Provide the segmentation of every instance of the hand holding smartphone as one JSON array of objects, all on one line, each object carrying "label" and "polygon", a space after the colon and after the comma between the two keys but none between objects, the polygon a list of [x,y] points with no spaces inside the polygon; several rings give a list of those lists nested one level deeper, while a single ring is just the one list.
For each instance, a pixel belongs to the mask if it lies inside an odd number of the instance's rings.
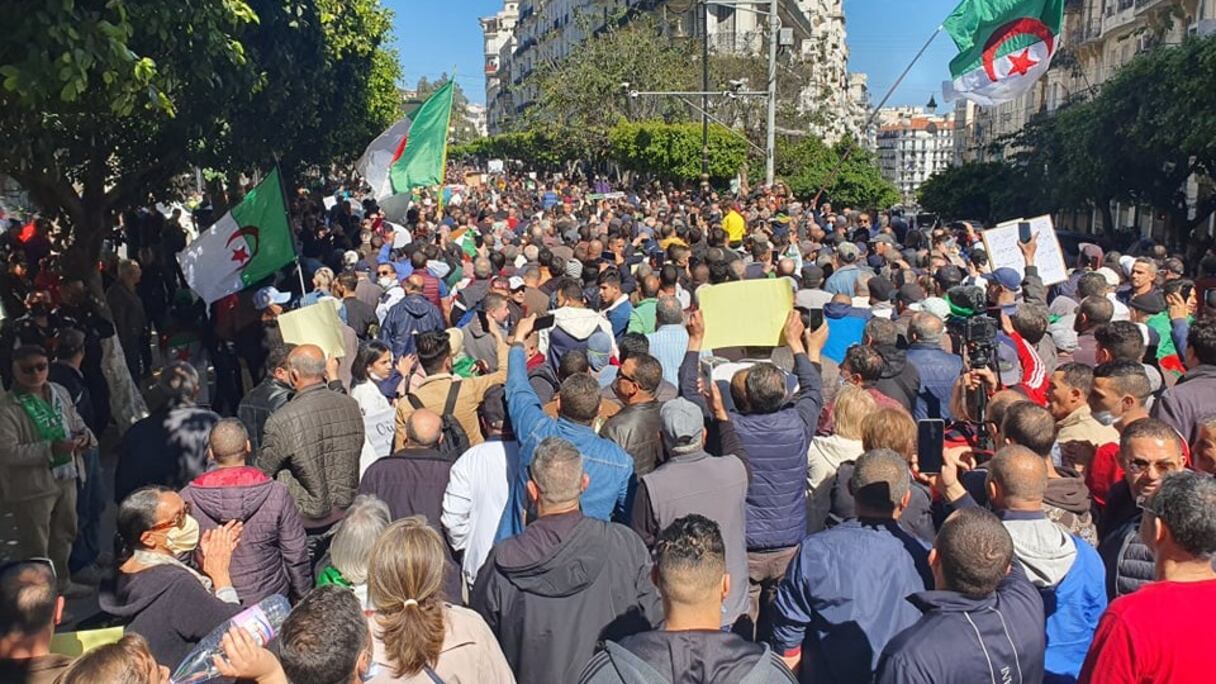
[{"label": "hand holding smartphone", "polygon": [[944,421],[940,419],[922,419],[917,422],[917,459],[919,472],[925,474],[936,474],[941,473],[944,456]]}]

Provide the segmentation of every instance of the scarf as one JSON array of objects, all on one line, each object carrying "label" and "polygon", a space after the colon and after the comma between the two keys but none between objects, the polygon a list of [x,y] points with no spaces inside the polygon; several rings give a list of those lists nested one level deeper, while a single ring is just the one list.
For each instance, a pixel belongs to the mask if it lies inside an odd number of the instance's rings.
[{"label": "scarf", "polygon": [[136,549],[132,556],[136,562],[146,567],[160,566],[165,565],[174,566],[183,569],[195,577],[208,592],[212,592],[212,581],[208,578],[171,555],[150,552],[143,549]]},{"label": "scarf", "polygon": [[[22,408],[33,425],[40,441],[57,442],[67,439],[67,431],[62,408],[58,395],[51,389],[51,402],[49,403],[36,394],[26,392],[14,393],[14,399]],[[52,451],[49,466],[55,479],[72,479],[77,475],[73,455],[70,453],[56,456]]]}]

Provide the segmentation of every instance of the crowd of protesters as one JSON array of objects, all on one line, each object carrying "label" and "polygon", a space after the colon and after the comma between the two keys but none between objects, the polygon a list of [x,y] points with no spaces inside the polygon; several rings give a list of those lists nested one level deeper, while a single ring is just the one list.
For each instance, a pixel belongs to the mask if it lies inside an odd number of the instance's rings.
[{"label": "crowd of protesters", "polygon": [[[919,224],[898,214],[798,202],[779,185],[730,196],[655,184],[621,189],[511,172],[421,195],[404,216],[386,218],[372,199],[298,191],[289,200],[299,266],[207,306],[185,286],[174,257],[189,238],[178,217],[149,211],[125,214],[97,275],[63,272],[46,221],[13,226],[2,237],[6,267],[0,335],[0,524],[13,530],[0,571],[0,680],[7,682],[168,682],[168,674],[212,629],[271,594],[287,596],[294,608],[274,640],[264,647],[238,628],[227,633],[216,665],[225,677],[268,683],[357,682],[1203,682],[1216,670],[1205,636],[1216,584],[1216,251],[1190,250],[1186,261],[1147,239],[1118,252],[1083,243],[1064,281],[1045,284],[1034,262],[1041,237],[1020,243],[1022,268],[991,268],[977,224]],[[705,289],[758,278],[788,282],[794,303],[777,347],[709,348],[700,301]],[[73,658],[50,651],[67,600],[96,595],[102,612],[89,623],[123,626],[122,639]],[[345,354],[283,341],[278,316],[313,304],[337,309]],[[145,393],[150,411],[127,420],[113,409],[111,357]],[[924,453],[917,422],[943,421],[941,453]],[[994,328],[989,347],[960,332],[981,318]],[[116,506],[116,539],[103,538],[101,517]]]}]

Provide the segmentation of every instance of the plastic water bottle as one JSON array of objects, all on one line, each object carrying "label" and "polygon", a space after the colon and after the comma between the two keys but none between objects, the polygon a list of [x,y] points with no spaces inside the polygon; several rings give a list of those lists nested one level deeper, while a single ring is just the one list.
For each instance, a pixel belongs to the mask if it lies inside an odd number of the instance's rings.
[{"label": "plastic water bottle", "polygon": [[181,662],[171,678],[172,684],[201,684],[221,677],[214,665],[214,656],[222,653],[221,638],[233,627],[244,628],[260,646],[264,646],[274,638],[292,608],[283,595],[274,594],[241,612],[217,627],[203,639]]}]

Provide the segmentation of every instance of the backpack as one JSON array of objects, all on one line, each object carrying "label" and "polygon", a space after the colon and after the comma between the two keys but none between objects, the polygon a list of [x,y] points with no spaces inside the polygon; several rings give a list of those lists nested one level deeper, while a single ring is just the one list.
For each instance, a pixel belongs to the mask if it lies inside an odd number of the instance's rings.
[{"label": "backpack", "polygon": [[[470,445],[467,434],[453,413],[460,388],[460,381],[453,380],[450,385],[442,414],[442,440],[438,449],[441,454],[453,461],[466,451]],[[415,410],[426,408],[414,394],[410,393],[405,396]]]}]

